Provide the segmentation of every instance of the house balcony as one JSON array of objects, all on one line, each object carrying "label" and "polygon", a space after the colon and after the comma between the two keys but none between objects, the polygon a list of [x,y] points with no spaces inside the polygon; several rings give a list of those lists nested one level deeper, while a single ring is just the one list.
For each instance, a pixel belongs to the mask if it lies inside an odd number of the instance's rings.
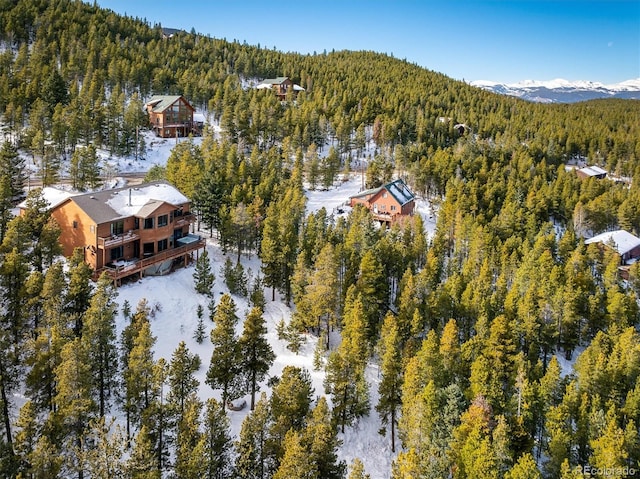
[{"label": "house balcony", "polygon": [[181,227],[187,226],[195,222],[196,218],[194,214],[190,213],[186,213],[180,216],[174,216],[174,227],[178,228]]},{"label": "house balcony", "polygon": [[113,235],[106,237],[98,237],[98,243],[97,245],[99,249],[106,249],[115,247],[129,243],[137,240],[141,237],[133,230],[129,230],[128,232],[121,234],[117,235]]},{"label": "house balcony", "polygon": [[206,246],[205,240],[199,236],[193,235],[188,235],[180,239],[183,240],[180,245],[170,249],[165,250],[151,256],[146,257],[142,259],[122,260],[110,263],[94,273],[97,279],[104,271],[117,284],[122,278],[138,273],[142,275],[143,270],[150,267],[166,261],[171,260],[185,256],[190,253]]}]

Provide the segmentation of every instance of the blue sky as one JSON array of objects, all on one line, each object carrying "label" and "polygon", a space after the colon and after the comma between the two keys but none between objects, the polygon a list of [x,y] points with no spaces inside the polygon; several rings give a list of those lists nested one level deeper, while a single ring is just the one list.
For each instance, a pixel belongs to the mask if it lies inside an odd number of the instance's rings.
[{"label": "blue sky", "polygon": [[551,80],[557,78],[594,81],[610,84],[640,77],[640,0],[611,0],[603,1],[571,0],[331,0],[258,1],[208,0],[96,0],[99,5],[119,13],[144,19],[150,24],[191,30],[212,36],[280,50],[310,53],[337,50],[368,50],[386,53],[460,80],[489,80],[510,83],[526,80]]}]

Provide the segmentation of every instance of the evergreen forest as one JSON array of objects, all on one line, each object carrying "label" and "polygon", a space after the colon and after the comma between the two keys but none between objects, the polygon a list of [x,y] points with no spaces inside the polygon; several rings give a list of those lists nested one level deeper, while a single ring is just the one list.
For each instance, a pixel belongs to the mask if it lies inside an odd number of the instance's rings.
[{"label": "evergreen forest", "polygon": [[[10,478],[363,479],[367,477],[365,457],[348,465],[338,459],[339,435],[374,408],[394,459],[392,479],[496,479],[630,477],[640,473],[640,263],[632,264],[623,278],[620,257],[612,248],[584,244],[585,237],[621,228],[640,237],[640,100],[599,100],[570,104],[537,104],[490,93],[400,59],[369,51],[333,51],[304,55],[183,31],[164,39],[161,27],[77,0],[0,0],[0,476]],[[238,296],[249,297],[253,309],[243,318],[229,294],[197,314],[213,321],[213,330],[198,332],[200,340],[210,337],[215,349],[209,365],[181,344],[170,359],[154,359],[153,306],[143,302],[117,309],[115,287],[104,277],[94,283],[80,251],[62,262],[58,227],[37,188],[29,193],[22,217],[10,213],[27,186],[26,161],[45,187],[68,177],[80,191],[98,187],[103,179],[96,150],[119,156],[144,154],[146,146],[136,132],[149,126],[143,104],[154,95],[184,95],[220,132],[205,128],[200,142],[180,141],[163,167],[149,169],[147,180],[167,179],[192,200],[202,230],[215,237],[229,255],[223,278]],[[356,206],[348,217],[334,217],[331,211],[306,212],[305,189],[327,189],[360,167],[367,189],[400,177],[438,213],[435,233],[427,236],[420,214],[386,228],[379,228],[368,210]],[[295,351],[306,334],[319,338],[315,361],[326,372],[325,397],[315,397],[307,370],[290,365],[272,382],[270,395],[256,393],[274,357],[265,339],[263,308],[277,293],[294,311],[290,322],[278,326],[278,334]],[[262,79],[287,76],[305,89],[281,102],[270,91],[251,88]],[[251,409],[236,439],[229,434],[228,401],[251,393]],[[605,168],[616,181],[580,178],[567,166],[578,161]],[[222,391],[222,401],[198,399],[193,373],[207,367],[207,384]],[[263,266],[256,284],[243,284],[240,258],[257,253]],[[215,278],[205,262],[197,264],[195,294],[210,295]],[[378,365],[381,379],[375,405],[364,372],[368,364]],[[122,313],[129,325],[117,335],[114,319]],[[356,161],[373,144],[366,162]],[[232,333],[242,319],[243,335]],[[19,408],[15,396],[27,398]]]}]

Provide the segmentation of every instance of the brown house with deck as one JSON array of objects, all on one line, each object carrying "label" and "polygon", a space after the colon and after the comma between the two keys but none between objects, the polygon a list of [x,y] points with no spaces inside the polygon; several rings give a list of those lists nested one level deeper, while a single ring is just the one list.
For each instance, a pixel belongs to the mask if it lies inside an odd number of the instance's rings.
[{"label": "brown house with deck", "polygon": [[294,98],[296,97],[299,91],[304,91],[304,88],[294,83],[287,77],[279,77],[272,79],[266,79],[255,88],[259,89],[269,89],[274,91],[280,101],[285,101],[288,93],[291,92]]},{"label": "brown house with deck", "polygon": [[190,134],[199,135],[200,133],[194,121],[194,114],[195,110],[183,96],[154,96],[145,106],[149,115],[150,125],[157,136],[164,138],[185,137]]},{"label": "brown house with deck", "polygon": [[104,271],[118,284],[122,278],[136,274],[140,276],[165,274],[178,264],[186,265],[194,254],[205,248],[205,240],[188,232],[195,218],[190,209],[190,201],[178,190],[168,182],[160,181],[132,187],[127,187],[71,196],[52,207],[52,214],[61,228],[61,242],[65,256],[70,256],[77,247],[83,247],[85,262],[94,269],[96,279]]},{"label": "brown house with deck", "polygon": [[350,197],[350,206],[353,207],[360,203],[370,210],[375,219],[386,224],[390,224],[404,217],[413,215],[415,207],[415,196],[401,178],[379,187],[363,191],[356,195]]}]

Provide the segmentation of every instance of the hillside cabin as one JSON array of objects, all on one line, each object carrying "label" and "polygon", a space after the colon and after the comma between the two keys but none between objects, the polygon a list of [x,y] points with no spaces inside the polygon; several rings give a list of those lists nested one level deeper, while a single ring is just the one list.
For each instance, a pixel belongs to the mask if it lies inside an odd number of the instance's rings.
[{"label": "hillside cabin", "polygon": [[415,196],[401,178],[379,187],[363,191],[358,194],[350,197],[350,207],[360,204],[370,210],[374,218],[382,223],[389,225],[405,217],[413,215],[415,207]]},{"label": "hillside cabin", "polygon": [[199,135],[200,131],[194,121],[194,114],[195,110],[183,96],[154,96],[146,104],[146,109],[149,116],[150,126],[157,136],[164,138],[185,137],[191,134],[195,135]]},{"label": "hillside cabin", "polygon": [[127,187],[69,196],[51,206],[51,212],[61,229],[61,241],[64,256],[70,257],[77,247],[83,248],[85,262],[94,270],[94,280],[105,271],[118,286],[124,277],[135,275],[158,275],[170,272],[174,266],[185,265],[206,246],[203,238],[189,232],[190,226],[196,219],[191,210],[190,201],[177,189],[166,181],[159,181],[132,187]]},{"label": "hillside cabin", "polygon": [[597,244],[611,248],[619,254],[621,264],[619,269],[623,278],[628,280],[628,272],[629,266],[640,259],[640,238],[624,230],[613,231],[602,233],[586,240],[584,244]]},{"label": "hillside cabin", "polygon": [[591,178],[591,177],[599,179],[603,179],[607,176],[607,171],[597,166],[588,166],[582,168],[576,169],[576,173],[579,178]]},{"label": "hillside cabin", "polygon": [[273,79],[266,79],[256,86],[257,89],[270,89],[274,91],[280,101],[285,101],[288,93],[292,92],[294,98],[297,96],[298,92],[306,90],[295,83],[287,77],[278,77]]}]

